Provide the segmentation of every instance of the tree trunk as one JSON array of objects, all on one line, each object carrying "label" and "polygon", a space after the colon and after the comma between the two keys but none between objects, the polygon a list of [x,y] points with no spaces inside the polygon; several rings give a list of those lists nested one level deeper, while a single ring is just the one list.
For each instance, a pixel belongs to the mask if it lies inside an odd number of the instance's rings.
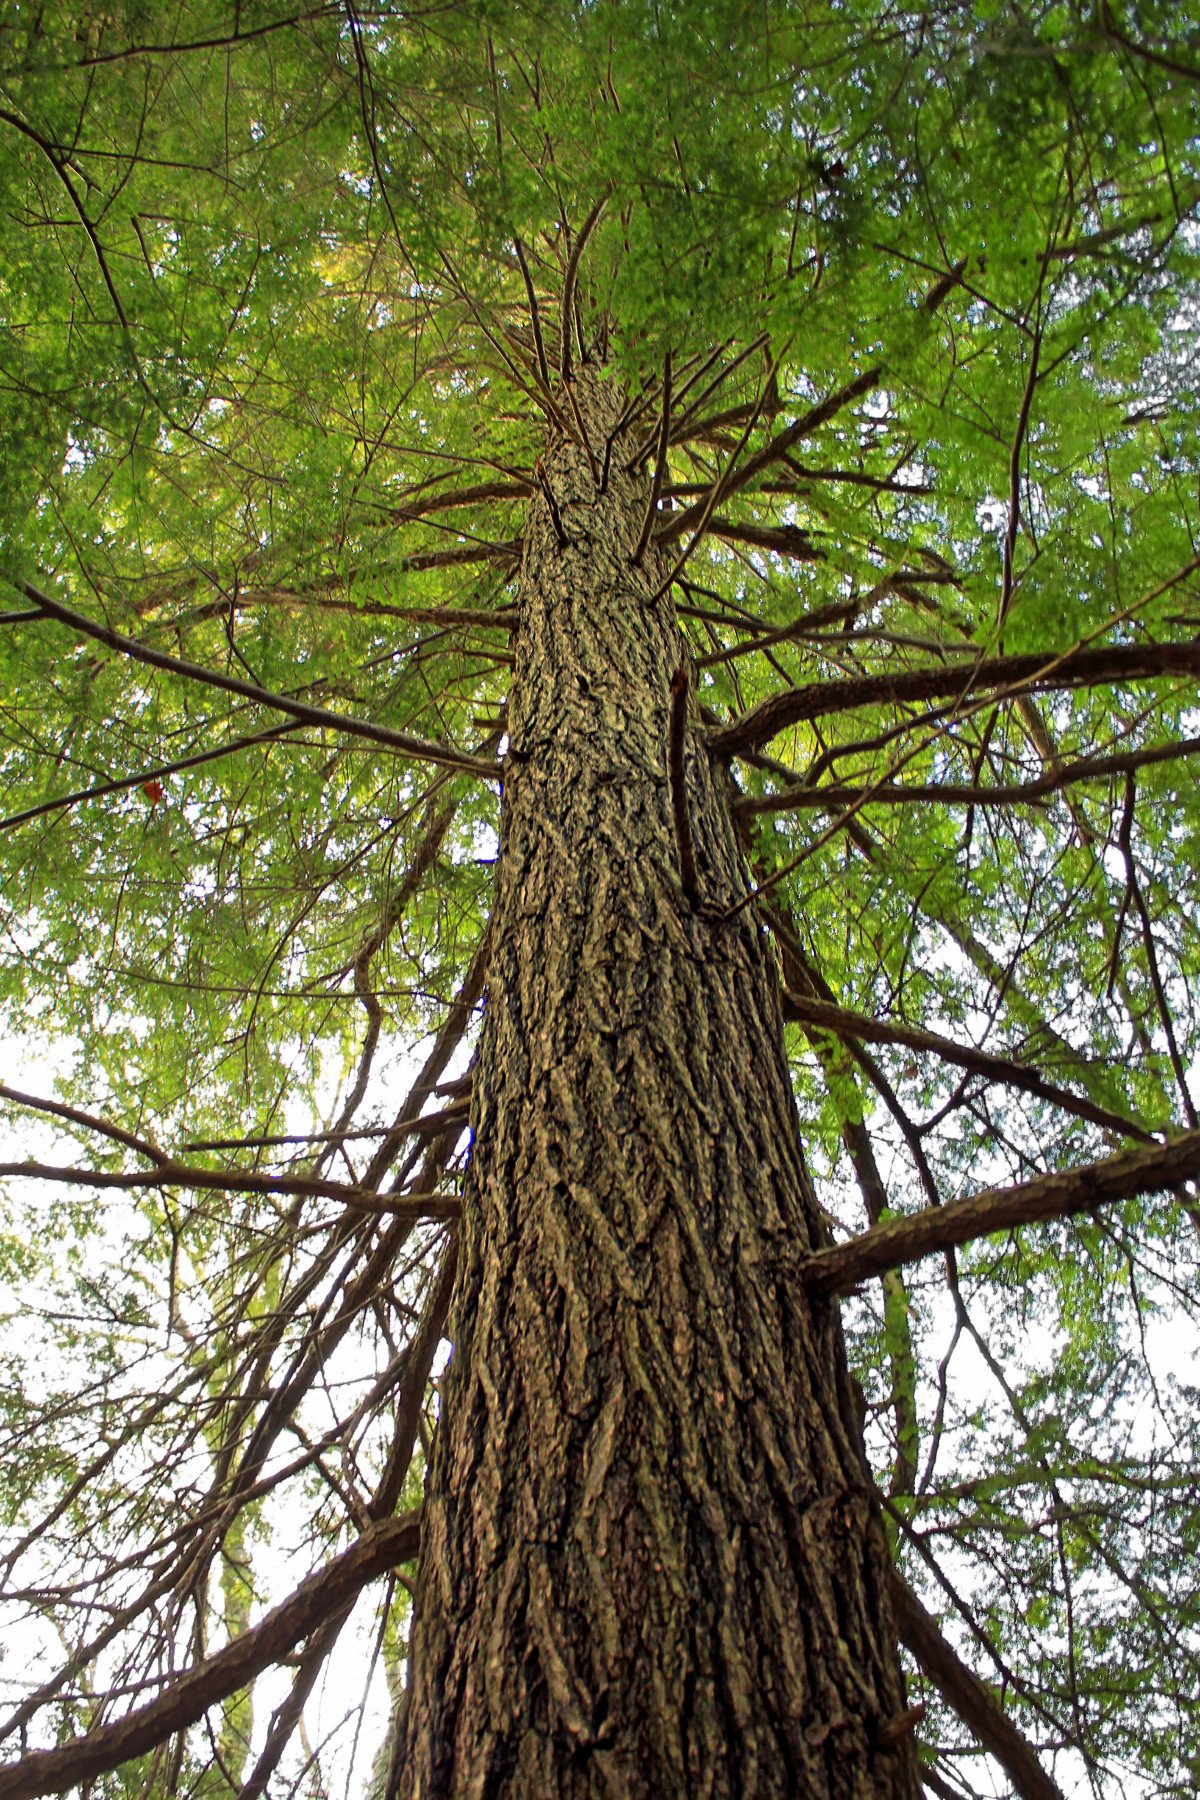
[{"label": "tree trunk", "polygon": [[[686,659],[658,552],[632,563],[649,501],[649,477],[624,471],[631,443],[618,437],[603,492],[581,442],[553,436],[541,466],[550,495],[531,505],[525,544],[487,1001],[474,1082],[474,1149],[466,1186],[453,1342],[428,1493],[410,1675],[392,1790],[407,1800],[473,1796],[799,1796],[907,1800],[919,1792],[914,1750],[895,1722],[905,1703],[887,1595],[887,1545],[869,1496],[836,1306],[809,1302],[785,1270],[801,1251],[824,1241],[797,1135],[772,952],[751,908],[723,920],[719,910],[746,891],[723,779],[689,729],[683,760],[696,878],[687,876],[668,769],[672,677]],[[618,387],[585,367],[574,385],[597,465],[620,406]]]}]

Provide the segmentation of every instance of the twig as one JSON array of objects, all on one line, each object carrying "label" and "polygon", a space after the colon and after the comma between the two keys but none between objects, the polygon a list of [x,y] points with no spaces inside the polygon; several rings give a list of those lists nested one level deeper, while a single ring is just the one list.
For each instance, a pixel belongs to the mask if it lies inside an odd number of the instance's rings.
[{"label": "twig", "polygon": [[611,182],[606,187],[587,215],[572,245],[565,272],[562,299],[560,361],[560,369],[563,380],[568,381],[571,375],[572,353],[571,349],[574,326],[574,292],[582,253],[607,203],[611,190]]},{"label": "twig", "polygon": [[272,1134],[247,1137],[188,1141],[181,1147],[190,1153],[212,1152],[242,1149],[263,1149],[337,1142],[350,1142],[381,1139],[396,1135],[431,1135],[456,1123],[465,1124],[469,1117],[469,1100],[462,1100],[438,1112],[423,1114],[401,1127],[389,1126],[361,1127],[353,1130],[287,1134]]},{"label": "twig", "polygon": [[[1003,548],[1002,584],[998,607],[997,626],[998,642],[1003,633],[1014,590],[1014,561],[1017,537],[1021,524],[1021,458],[1028,430],[1034,393],[1039,377],[1039,362],[1042,340],[1042,321],[1040,316],[1033,335],[1029,368],[1010,454],[1009,479],[1010,483],[1009,504]],[[1038,304],[1040,314],[1041,289],[1045,279],[1046,267],[1043,261],[1038,289]]]},{"label": "twig", "polygon": [[558,504],[548,479],[542,458],[538,457],[534,465],[534,471],[548,506],[559,546],[564,549],[569,546],[570,541],[566,533]]}]

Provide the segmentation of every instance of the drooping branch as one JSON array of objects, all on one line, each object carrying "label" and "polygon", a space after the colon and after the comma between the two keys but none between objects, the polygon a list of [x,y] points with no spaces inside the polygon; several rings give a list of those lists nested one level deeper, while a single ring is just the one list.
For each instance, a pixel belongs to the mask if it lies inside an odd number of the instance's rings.
[{"label": "drooping branch", "polygon": [[277,741],[297,729],[298,722],[289,722],[258,733],[248,734],[211,749],[178,759],[145,767],[133,775],[122,777],[36,804],[0,820],[0,831],[12,829],[40,817],[87,802],[142,787],[235,754],[243,749]]},{"label": "drooping branch", "polygon": [[1004,1712],[985,1683],[962,1661],[913,1591],[898,1576],[893,1579],[891,1597],[899,1638],[949,1705],[987,1751],[996,1758],[1008,1776],[1020,1800],[1065,1800],[1061,1790],[1045,1771],[1027,1740]]},{"label": "drooping branch", "polygon": [[1075,1168],[1057,1171],[1011,1187],[993,1189],[910,1216],[890,1220],[843,1244],[806,1255],[797,1264],[797,1275],[811,1291],[829,1296],[844,1295],[868,1278],[989,1234],[1062,1217],[1171,1188],[1200,1175],[1200,1131],[1190,1131],[1159,1145],[1128,1151]]},{"label": "drooping branch", "polygon": [[154,1749],[173,1734],[197,1722],[205,1712],[241,1689],[351,1602],[374,1578],[417,1555],[420,1530],[419,1510],[372,1524],[351,1547],[306,1579],[288,1598],[218,1653],[173,1677],[158,1699],[76,1741],[33,1753],[0,1768],[0,1800],[29,1800],[87,1785],[101,1775]]},{"label": "drooping branch", "polygon": [[9,581],[44,614],[132,660],[197,683],[232,693],[307,724],[370,741],[395,750],[415,760],[475,774],[498,781],[502,772],[498,763],[485,761],[449,746],[432,743],[409,734],[307,703],[157,650],[93,620],[45,594],[29,581]]},{"label": "drooping branch", "polygon": [[784,997],[785,1017],[858,1042],[892,1043],[934,1056],[992,1080],[1031,1094],[1116,1134],[1130,1136],[1147,1143],[1156,1142],[1150,1132],[1136,1122],[1054,1084],[1035,1071],[1009,1059],[960,1043],[942,1035],[886,1020],[877,1020],[786,989]]}]

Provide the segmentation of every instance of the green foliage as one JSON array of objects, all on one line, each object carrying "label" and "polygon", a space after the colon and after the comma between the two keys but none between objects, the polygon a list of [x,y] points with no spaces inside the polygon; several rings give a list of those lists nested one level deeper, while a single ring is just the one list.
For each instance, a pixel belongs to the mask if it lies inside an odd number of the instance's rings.
[{"label": "green foliage", "polygon": [[[867,1017],[901,1021],[1035,1070],[1075,1100],[1160,1132],[1195,1124],[1200,843],[1193,756],[1148,759],[1196,734],[1194,672],[1071,684],[1059,665],[1076,648],[1195,647],[1200,417],[1195,383],[1200,18],[1193,5],[863,5],[862,0],[316,7],[286,18],[265,0],[93,8],[15,0],[0,23],[0,997],[11,1031],[37,1040],[62,1100],[212,1173],[275,1174],[270,1192],[90,1188],[86,1179],[147,1166],[130,1142],[59,1117],[83,1184],[27,1206],[14,1177],[0,1242],[5,1527],[18,1640],[47,1691],[30,1742],[85,1730],[126,1683],[163,1678],[253,1621],[360,1527],[403,1409],[406,1346],[418,1338],[445,1232],[354,1213],[334,1194],[288,1192],[288,1180],[453,1193],[462,1165],[461,1119],[440,1135],[386,1138],[466,1064],[478,987],[453,1010],[485,934],[498,785],[324,723],[283,714],[272,695],[485,759],[500,753],[524,510],[546,430],[544,394],[522,257],[551,366],[573,245],[605,200],[578,264],[578,329],[634,403],[653,456],[664,356],[671,354],[678,418],[664,476],[672,512],[711,496],[775,435],[861,380],[752,481],[727,484],[675,585],[708,726],[743,718],[785,688],[875,679],[868,704],[835,698],[733,765],[742,797],[836,788],[838,797],[745,818],[748,865],[790,921],[822,993]],[[1198,1728],[1195,1396],[1169,1366],[1172,1335],[1195,1344],[1194,1227],[1183,1194],[983,1242],[846,1308],[870,1444],[912,1578],[951,1612],[948,1583],[991,1647],[959,1641],[1078,1792],[1181,1793]],[[789,1042],[822,1199],[839,1228],[863,1229],[873,1171],[897,1213],[1112,1149],[1120,1133],[992,1076],[904,1044],[847,1042],[829,1031]],[[204,1728],[104,1779],[103,1792],[232,1792],[284,1691],[215,1703]],[[323,1759],[365,1787],[375,1754],[354,1726],[279,1755],[298,1792],[323,1792]],[[174,661],[157,669],[38,611],[24,583]],[[348,1630],[394,1688],[403,1654],[404,1603]],[[973,674],[986,657],[1032,653],[1044,660],[1038,690]],[[1024,797],[1010,791],[1099,756],[1136,758]],[[973,1766],[953,1721],[936,1719],[944,1779]],[[953,671],[935,701],[902,693],[920,671]],[[251,684],[252,694],[202,684],[181,663]],[[420,1444],[393,1506],[416,1503]],[[22,1158],[31,1110],[5,1102]],[[129,1629],[104,1636],[103,1608],[129,1606]],[[321,1127],[376,1136],[284,1143]]]}]

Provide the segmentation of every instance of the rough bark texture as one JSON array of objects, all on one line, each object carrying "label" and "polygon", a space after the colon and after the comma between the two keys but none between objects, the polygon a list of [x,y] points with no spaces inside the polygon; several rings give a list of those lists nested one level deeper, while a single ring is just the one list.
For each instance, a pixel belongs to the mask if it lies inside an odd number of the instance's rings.
[{"label": "rough bark texture", "polygon": [[[869,1500],[836,1308],[806,1295],[783,1271],[824,1241],[804,1168],[783,1048],[778,981],[767,938],[746,912],[722,922],[717,909],[745,891],[723,778],[689,729],[683,758],[698,900],[685,894],[669,767],[670,683],[685,658],[657,552],[634,565],[650,482],[624,473],[619,439],[604,494],[581,444],[556,438],[543,458],[544,494],[532,501],[523,566],[487,1004],[474,1084],[474,1153],[466,1188],[451,1360],[425,1512],[421,1580],[394,1790],[406,1800],[453,1796],[795,1796],[911,1800],[919,1791],[911,1737],[883,1749],[879,1733],[905,1706],[890,1613],[886,1542]],[[574,387],[599,463],[620,396],[586,368]]]}]

